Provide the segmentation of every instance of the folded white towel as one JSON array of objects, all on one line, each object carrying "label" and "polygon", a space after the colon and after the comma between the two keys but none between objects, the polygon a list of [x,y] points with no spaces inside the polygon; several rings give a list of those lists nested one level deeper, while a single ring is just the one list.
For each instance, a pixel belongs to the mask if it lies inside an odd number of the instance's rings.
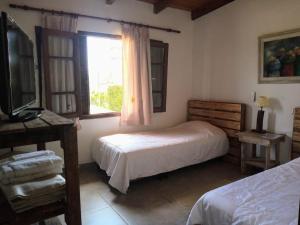
[{"label": "folded white towel", "polygon": [[11,207],[18,213],[23,212],[30,209],[40,206],[46,205],[57,202],[64,201],[65,197],[65,192],[63,191],[59,191],[54,194],[53,194],[46,196],[41,197],[36,199],[25,200],[21,200],[18,202],[10,203]]},{"label": "folded white towel", "polygon": [[0,187],[14,210],[17,212],[21,212],[40,206],[64,200],[65,196],[65,180],[62,176],[56,174],[62,173],[63,161],[60,157],[56,156],[54,152],[46,150],[48,151],[33,152],[24,154],[16,155],[4,160],[0,160]]},{"label": "folded white towel", "polygon": [[13,161],[4,164],[4,165],[0,166],[0,180],[6,180],[12,178],[18,178],[24,176],[29,176],[33,174],[40,174],[40,178],[46,175],[49,170],[54,170],[57,168],[62,168],[63,160],[59,157],[55,155],[51,155],[49,156],[43,156],[21,160]]},{"label": "folded white towel", "polygon": [[64,200],[65,198],[65,179],[59,175],[47,177],[33,181],[21,184],[13,185],[1,185],[2,190],[9,202],[12,208],[17,212],[21,212],[40,206]]},{"label": "folded white towel", "polygon": [[54,192],[50,193],[46,195],[39,196],[32,198],[20,199],[13,201],[11,201],[11,203],[14,207],[18,207],[18,208],[22,207],[26,207],[31,205],[32,204],[36,204],[41,203],[42,205],[46,205],[44,204],[46,203],[42,204],[44,200],[45,201],[49,202],[53,198],[55,198],[57,202],[57,199],[62,200],[66,199],[65,198],[65,190],[63,189],[61,190],[57,190]]},{"label": "folded white towel", "polygon": [[5,177],[1,180],[2,184],[8,185],[9,184],[14,184],[23,183],[37,179],[42,177],[49,176],[53,175],[62,174],[63,170],[62,171],[62,166],[58,166],[54,168],[45,168],[41,169],[39,173],[35,173],[28,175],[17,177],[8,177],[10,178]]},{"label": "folded white towel", "polygon": [[36,151],[20,154],[14,155],[2,160],[0,160],[0,166],[8,163],[14,161],[24,160],[26,159],[38,157],[45,156],[55,155],[56,154],[52,151],[48,150],[44,150],[42,151]]},{"label": "folded white towel", "polygon": [[41,151],[37,151],[21,154],[15,155],[11,157],[13,161],[23,160],[25,159],[38,157],[45,156],[53,156],[56,154],[52,151],[48,150],[45,150]]},{"label": "folded white towel", "polygon": [[65,179],[60,175],[55,175],[57,176],[47,177],[28,182],[14,185],[1,185],[1,188],[7,199],[11,202],[16,202],[20,200],[25,200],[37,198],[43,196],[51,195],[51,193],[55,193],[56,191],[60,191],[64,189],[65,185]]}]

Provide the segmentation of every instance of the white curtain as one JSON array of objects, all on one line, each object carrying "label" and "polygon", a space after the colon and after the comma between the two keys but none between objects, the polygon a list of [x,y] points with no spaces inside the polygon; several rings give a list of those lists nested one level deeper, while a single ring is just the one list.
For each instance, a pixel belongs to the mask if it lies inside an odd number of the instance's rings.
[{"label": "white curtain", "polygon": [[[75,91],[74,62],[66,59],[68,57],[73,57],[74,52],[72,39],[53,35],[48,37],[48,42],[49,56],[54,56],[49,59],[49,67],[51,86],[51,92],[70,92]],[[49,29],[71,32],[77,32],[77,25],[78,17],[64,16],[51,15],[43,14],[42,17],[43,27]],[[53,95],[51,100],[52,110],[57,113],[71,113],[76,112],[76,99],[74,94],[60,94],[58,95]]]},{"label": "white curtain", "polygon": [[128,125],[150,125],[152,112],[152,101],[150,75],[150,47],[149,32],[147,28],[130,25],[122,25],[123,58],[123,86],[124,90],[123,99],[123,104],[121,114],[121,124]]},{"label": "white curtain", "polygon": [[73,32],[77,32],[77,28],[78,18],[77,16],[72,16],[56,15],[42,14],[42,20],[44,28],[53,29],[63,31]]}]

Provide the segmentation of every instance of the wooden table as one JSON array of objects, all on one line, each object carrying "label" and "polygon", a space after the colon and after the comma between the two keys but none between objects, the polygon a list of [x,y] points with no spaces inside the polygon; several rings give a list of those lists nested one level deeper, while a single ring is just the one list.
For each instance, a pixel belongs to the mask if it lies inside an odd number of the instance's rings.
[{"label": "wooden table", "polygon": [[80,197],[79,186],[78,160],[77,137],[77,131],[73,121],[59,116],[52,112],[46,110],[42,112],[41,118],[22,123],[11,123],[7,121],[0,121],[0,149],[11,147],[28,145],[33,144],[37,144],[38,151],[45,149],[45,142],[60,141],[64,152],[65,177],[66,181],[66,200],[59,202],[32,209],[22,213],[15,213],[11,208],[9,204],[4,197],[0,195],[0,224],[21,225],[29,225],[61,214],[65,214],[65,220],[68,225],[81,225]]},{"label": "wooden table", "polygon": [[[285,139],[285,135],[279,134],[270,133],[260,134],[255,132],[249,131],[244,132],[237,133],[240,143],[241,141],[241,171],[244,173],[247,165],[258,167],[266,170],[280,164],[280,142],[283,142]],[[256,145],[265,146],[265,158],[256,157]],[[247,144],[252,144],[252,157],[247,157]],[[270,157],[272,148],[275,148],[276,154],[276,159],[271,161]]]}]

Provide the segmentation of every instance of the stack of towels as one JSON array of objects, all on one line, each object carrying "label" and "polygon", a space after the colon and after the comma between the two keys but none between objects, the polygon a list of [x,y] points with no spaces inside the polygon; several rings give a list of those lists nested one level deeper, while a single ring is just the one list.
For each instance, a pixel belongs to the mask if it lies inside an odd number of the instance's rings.
[{"label": "stack of towels", "polygon": [[45,205],[63,200],[65,195],[65,179],[61,176],[63,165],[63,160],[52,151],[47,150],[43,151],[39,151],[16,155],[0,161],[0,186],[3,192],[13,209],[17,212],[21,212],[40,206]]}]

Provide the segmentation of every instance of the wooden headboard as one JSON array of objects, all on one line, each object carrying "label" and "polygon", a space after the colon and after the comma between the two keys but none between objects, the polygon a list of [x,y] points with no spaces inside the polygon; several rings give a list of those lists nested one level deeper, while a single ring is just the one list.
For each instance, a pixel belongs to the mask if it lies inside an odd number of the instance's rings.
[{"label": "wooden headboard", "polygon": [[293,128],[292,145],[292,159],[294,159],[300,157],[300,108],[295,108],[294,121]]},{"label": "wooden headboard", "polygon": [[246,104],[237,103],[219,102],[209,101],[193,100],[189,100],[188,103],[188,121],[198,120],[210,122],[212,124],[223,129],[227,133],[230,143],[230,148],[228,153],[225,157],[226,160],[236,164],[240,164],[240,159],[241,155],[240,148],[240,142],[239,142],[236,134],[241,131],[245,131],[246,108]]}]

